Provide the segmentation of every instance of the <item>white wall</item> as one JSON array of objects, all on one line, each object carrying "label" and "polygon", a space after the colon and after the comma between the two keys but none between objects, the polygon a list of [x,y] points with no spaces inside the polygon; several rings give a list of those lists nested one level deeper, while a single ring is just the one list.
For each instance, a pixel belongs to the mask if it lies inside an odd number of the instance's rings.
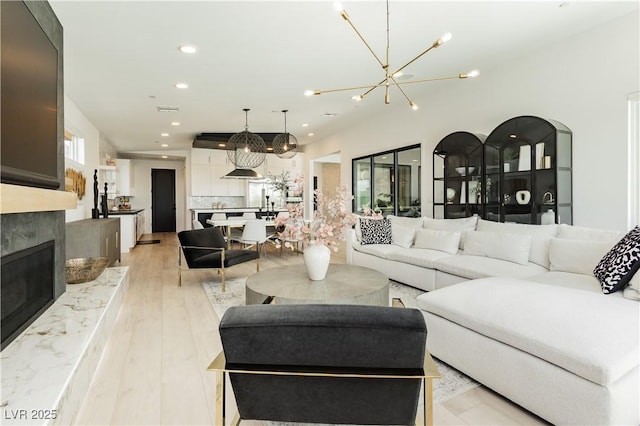
[{"label": "white wall", "polygon": [[77,107],[69,97],[65,95],[64,100],[64,116],[65,127],[78,137],[84,138],[85,142],[85,162],[84,167],[76,163],[69,166],[83,173],[86,178],[86,192],[84,198],[78,202],[78,209],[66,211],[66,222],[73,221],[91,217],[91,210],[93,207],[93,176],[94,170],[99,166],[99,150],[100,134],[98,130]]},{"label": "white wall", "polygon": [[[566,40],[561,40],[538,51],[494,68],[481,70],[480,77],[470,80],[436,83],[422,96],[415,96],[416,88],[410,88],[420,109],[414,112],[407,108],[399,95],[381,112],[365,116],[366,106],[360,107],[361,119],[327,138],[305,146],[306,162],[305,175],[309,176],[309,162],[331,152],[340,151],[342,184],[351,187],[351,158],[422,142],[423,214],[432,215],[432,151],[439,141],[451,132],[464,130],[487,135],[506,119],[521,115],[533,115],[562,122],[573,131],[573,177],[574,225],[626,230],[627,226],[627,96],[640,88],[640,39],[636,12]],[[380,97],[372,96],[367,102],[383,102]]]},{"label": "white wall", "polygon": [[177,232],[191,228],[190,223],[190,217],[187,213],[186,198],[187,198],[185,172],[185,161],[151,160],[133,159],[132,162],[132,172],[135,185],[133,197],[131,200],[132,208],[139,209],[145,209],[145,228],[144,233],[151,233],[152,227],[151,204],[151,169],[172,169],[176,171],[176,230]]}]

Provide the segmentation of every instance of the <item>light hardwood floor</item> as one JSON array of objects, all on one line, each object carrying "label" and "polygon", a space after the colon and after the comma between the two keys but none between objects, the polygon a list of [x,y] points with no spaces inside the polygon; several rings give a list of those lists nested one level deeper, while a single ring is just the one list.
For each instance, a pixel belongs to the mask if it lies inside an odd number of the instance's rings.
[{"label": "light hardwood floor", "polygon": [[[214,375],[205,369],[221,348],[218,331],[218,319],[200,283],[207,279],[219,279],[214,271],[188,271],[183,274],[183,286],[178,288],[177,239],[174,233],[144,235],[144,239],[161,239],[161,244],[139,245],[128,254],[122,254],[122,266],[129,266],[130,283],[115,325],[75,423],[79,425],[115,424],[122,425],[199,425],[214,424]],[[434,423],[440,425],[529,425],[546,423],[525,410],[483,387],[478,387],[434,407]],[[261,258],[261,269],[302,262],[302,256],[290,253],[282,256],[271,246],[266,260]],[[255,271],[255,262],[250,262],[227,269],[227,279],[247,276]],[[344,249],[332,255],[332,262],[344,263]],[[262,422],[242,422],[243,425],[256,425]]]}]

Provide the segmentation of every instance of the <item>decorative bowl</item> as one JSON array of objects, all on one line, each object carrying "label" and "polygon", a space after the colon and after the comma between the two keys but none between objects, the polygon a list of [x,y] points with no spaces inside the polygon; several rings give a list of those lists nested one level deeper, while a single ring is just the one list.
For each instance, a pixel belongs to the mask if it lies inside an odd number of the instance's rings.
[{"label": "decorative bowl", "polygon": [[[459,175],[464,176],[465,176],[467,168],[463,167],[456,167],[455,170]],[[468,167],[468,171],[470,175],[475,171],[475,167]]]},{"label": "decorative bowl", "polygon": [[78,258],[66,260],[66,282],[69,284],[77,284],[95,280],[104,270],[108,264],[109,260],[107,257],[97,257],[95,258]]}]

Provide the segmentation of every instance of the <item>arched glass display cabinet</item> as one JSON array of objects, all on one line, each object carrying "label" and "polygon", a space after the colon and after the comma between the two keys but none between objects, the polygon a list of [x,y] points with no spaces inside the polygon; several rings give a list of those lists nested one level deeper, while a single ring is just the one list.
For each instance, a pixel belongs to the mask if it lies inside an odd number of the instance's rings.
[{"label": "arched glass display cabinet", "polygon": [[439,142],[433,152],[433,218],[455,218],[468,217],[475,214],[482,215],[483,209],[483,199],[481,195],[481,184],[483,171],[484,157],[483,142],[487,136],[460,131],[448,135]]},{"label": "arched glass display cabinet", "polygon": [[484,155],[485,167],[483,180],[487,183],[488,190],[485,195],[483,218],[494,221],[536,224],[547,223],[572,223],[572,132],[561,123],[532,116],[519,116],[506,121],[494,129],[486,139],[484,146]]}]

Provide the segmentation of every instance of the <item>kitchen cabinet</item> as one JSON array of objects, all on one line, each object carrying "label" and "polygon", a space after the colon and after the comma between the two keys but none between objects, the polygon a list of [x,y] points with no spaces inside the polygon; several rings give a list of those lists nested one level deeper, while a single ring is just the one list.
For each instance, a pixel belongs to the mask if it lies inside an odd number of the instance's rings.
[{"label": "kitchen cabinet", "polygon": [[246,194],[246,181],[241,179],[223,179],[223,177],[234,169],[234,165],[229,161],[225,150],[203,149],[193,148],[191,158],[191,194],[194,196],[240,196],[244,197]]},{"label": "kitchen cabinet", "polygon": [[119,215],[121,222],[121,226],[120,251],[123,253],[127,253],[135,246],[137,241],[136,228],[136,215],[130,214],[125,215]]},{"label": "kitchen cabinet", "polygon": [[127,159],[116,159],[116,182],[117,180],[116,194],[119,196],[129,196],[133,195],[132,188],[133,186],[131,168],[131,160]]},{"label": "kitchen cabinet", "polygon": [[100,195],[104,194],[104,184],[107,183],[107,199],[114,199],[117,193],[117,173],[116,166],[102,165],[98,167],[98,189]]},{"label": "kitchen cabinet", "polygon": [[136,214],[136,241],[139,241],[143,234],[144,234],[145,220],[145,213],[143,209]]},{"label": "kitchen cabinet", "polygon": [[66,223],[66,259],[93,257],[105,257],[109,258],[108,266],[113,266],[115,262],[121,260],[120,251],[120,218],[110,218],[103,219],[86,219],[78,221]]}]

